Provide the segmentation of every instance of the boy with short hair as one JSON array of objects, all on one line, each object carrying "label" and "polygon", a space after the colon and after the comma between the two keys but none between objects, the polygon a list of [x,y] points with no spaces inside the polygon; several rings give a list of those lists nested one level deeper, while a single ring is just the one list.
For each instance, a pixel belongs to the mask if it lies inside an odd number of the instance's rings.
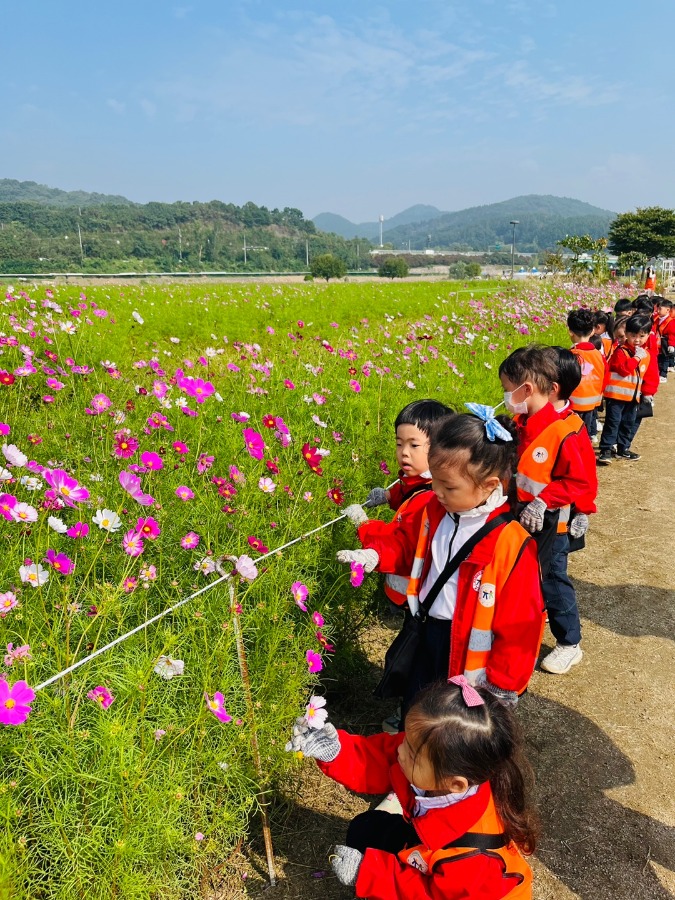
[{"label": "boy with short hair", "polygon": [[658,364],[659,369],[660,383],[666,383],[668,371],[675,361],[675,321],[670,314],[674,304],[669,300],[659,296],[655,324],[655,329],[659,339]]},{"label": "boy with short hair", "polygon": [[596,439],[597,425],[597,412],[602,400],[603,392],[609,377],[609,371],[602,352],[590,342],[594,331],[594,315],[590,309],[577,309],[569,312],[567,318],[568,332],[573,343],[572,352],[578,359],[581,367],[581,379],[579,384],[565,400],[569,399],[573,411],[577,413],[584,423],[591,441]]},{"label": "boy with short hair", "polygon": [[[564,674],[582,660],[580,620],[574,591],[561,587],[561,577],[556,574],[559,570],[565,573],[569,548],[568,526],[573,506],[587,514],[595,512],[596,466],[582,450],[582,438],[589,445],[583,422],[574,411],[562,419],[548,399],[559,378],[558,368],[549,348],[535,345],[515,350],[499,367],[499,376],[504,389],[506,408],[514,414],[519,433],[519,460],[516,480],[519,502],[524,505],[520,517],[521,524],[536,537],[548,532],[548,538],[539,544],[544,584],[549,583],[548,594],[545,598],[551,630],[556,640],[556,648],[541,661],[541,668],[553,674]],[[557,523],[547,524],[546,515],[557,510]]]},{"label": "boy with short hair", "polygon": [[643,383],[650,364],[650,355],[645,348],[651,329],[651,317],[645,314],[635,314],[625,321],[625,341],[615,348],[609,360],[610,377],[604,392],[605,402],[605,420],[600,443],[599,465],[611,464],[615,444],[617,458],[635,461],[640,460],[640,455],[631,451],[630,447],[636,431],[637,407],[641,396],[648,397]]}]

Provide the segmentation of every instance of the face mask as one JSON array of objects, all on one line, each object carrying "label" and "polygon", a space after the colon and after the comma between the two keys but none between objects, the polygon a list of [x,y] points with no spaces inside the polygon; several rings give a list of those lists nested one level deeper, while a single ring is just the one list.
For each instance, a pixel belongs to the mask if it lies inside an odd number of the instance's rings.
[{"label": "face mask", "polygon": [[521,402],[512,403],[512,396],[524,385],[522,385],[514,391],[504,391],[504,405],[511,414],[515,415],[528,413],[527,403],[525,401]]}]

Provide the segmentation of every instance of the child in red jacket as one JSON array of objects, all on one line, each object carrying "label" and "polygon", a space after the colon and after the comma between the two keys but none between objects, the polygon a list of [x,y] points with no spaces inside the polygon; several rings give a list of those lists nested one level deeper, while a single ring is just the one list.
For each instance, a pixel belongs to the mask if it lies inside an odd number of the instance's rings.
[{"label": "child in red jacket", "polygon": [[675,320],[670,316],[673,305],[672,301],[659,297],[655,323],[655,327],[659,340],[658,361],[660,382],[664,384],[667,380],[668,371],[675,361]]},{"label": "child in red jacket", "polygon": [[406,720],[406,732],[397,735],[381,734],[363,737],[337,730],[329,722],[319,729],[300,724],[287,748],[316,759],[322,772],[353,791],[374,794],[394,789],[404,814],[373,810],[358,815],[349,825],[345,845],[338,845],[329,860],[340,883],[354,887],[356,897],[372,900],[460,900],[464,898],[531,900],[532,873],[521,853],[530,854],[535,850],[538,826],[525,794],[530,770],[522,755],[522,739],[513,713],[485,690],[474,690],[462,675],[427,687],[418,697]]},{"label": "child in red jacket", "polygon": [[558,369],[550,348],[532,345],[515,350],[500,366],[499,375],[504,390],[506,406],[514,415],[519,434],[517,480],[518,501],[521,505],[520,522],[531,533],[539,536],[540,560],[545,584],[551,572],[551,590],[544,594],[551,630],[556,640],[556,648],[541,661],[541,668],[552,674],[564,674],[582,660],[580,619],[574,591],[565,585],[569,543],[568,528],[574,506],[586,507],[589,513],[595,511],[594,495],[597,484],[595,465],[583,451],[579,435],[583,430],[585,442],[589,440],[580,418],[573,412],[562,420],[548,398],[559,377]]},{"label": "child in red jacket", "polygon": [[597,413],[603,398],[603,392],[609,376],[607,364],[604,356],[591,342],[594,325],[594,315],[591,310],[582,308],[569,311],[567,318],[567,327],[573,344],[572,351],[579,360],[581,367],[581,380],[569,398],[572,410],[577,413],[584,422],[590,439],[595,440],[597,429]]},{"label": "child in red jacket", "polygon": [[[428,470],[428,458],[431,430],[436,423],[447,416],[454,414],[454,410],[435,400],[427,399],[410,402],[397,416],[394,425],[396,440],[396,456],[399,467],[398,480],[388,491],[378,487],[371,490],[364,506],[370,508],[387,503],[397,513],[392,521],[369,520],[362,506],[353,504],[345,508],[344,513],[359,529],[359,538],[364,548],[372,547],[374,541],[383,540],[405,520],[412,518],[427,504],[433,495],[431,488],[431,474]],[[384,590],[387,597],[398,606],[405,605],[409,578],[409,570],[386,574]]]},{"label": "child in red jacket", "polygon": [[[541,641],[543,622],[543,604],[535,542],[512,517],[506,492],[516,462],[511,419],[491,416],[491,409],[472,404],[475,409],[483,409],[486,421],[477,415],[461,414],[444,419],[432,433],[429,461],[435,497],[414,517],[400,523],[387,537],[373,539],[368,550],[339,551],[337,557],[342,563],[356,561],[384,572],[409,571],[408,616],[423,617],[425,626],[404,686],[403,715],[420,689],[439,678],[463,674],[473,683],[484,685],[502,700],[515,704],[531,677]],[[474,547],[468,545],[476,536],[480,538]],[[456,563],[451,573],[448,562]]]}]

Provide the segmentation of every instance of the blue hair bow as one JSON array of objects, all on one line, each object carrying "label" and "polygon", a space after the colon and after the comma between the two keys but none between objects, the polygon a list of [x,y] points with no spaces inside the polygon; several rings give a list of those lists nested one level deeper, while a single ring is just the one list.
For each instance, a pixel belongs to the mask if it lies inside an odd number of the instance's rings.
[{"label": "blue hair bow", "polygon": [[495,417],[495,407],[477,403],[467,403],[464,404],[470,411],[484,422],[487,436],[492,443],[496,437],[506,442],[511,442],[513,438],[509,431],[500,424]]}]

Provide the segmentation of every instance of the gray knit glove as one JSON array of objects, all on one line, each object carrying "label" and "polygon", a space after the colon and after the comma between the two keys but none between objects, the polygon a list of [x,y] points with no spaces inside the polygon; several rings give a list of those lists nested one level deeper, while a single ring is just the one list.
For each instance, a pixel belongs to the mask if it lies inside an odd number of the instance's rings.
[{"label": "gray knit glove", "polygon": [[368,521],[368,518],[362,506],[358,504],[353,504],[346,507],[343,511],[344,515],[348,518],[353,525],[358,526]]},{"label": "gray knit glove", "polygon": [[490,682],[484,674],[477,679],[476,687],[483,687],[499,700],[503,704],[508,707],[513,708],[517,705],[519,698],[517,692],[500,688]]},{"label": "gray knit glove", "polygon": [[361,550],[341,550],[337,552],[336,557],[339,562],[348,564],[354,562],[363,565],[366,573],[371,573],[376,567],[379,562],[379,556],[376,551],[369,549],[363,549]]},{"label": "gray knit glove", "polygon": [[532,500],[523,510],[520,515],[520,523],[525,529],[531,533],[539,532],[543,529],[544,521],[544,515],[547,509],[546,503],[538,497]]},{"label": "gray knit glove", "polygon": [[333,853],[329,858],[330,863],[337,878],[343,885],[351,887],[355,885],[357,879],[359,868],[363,859],[363,854],[359,851],[353,848],[342,845],[336,845]]},{"label": "gray knit glove", "polygon": [[376,487],[371,489],[368,495],[367,499],[363,505],[366,508],[371,508],[389,503],[389,499],[386,490],[380,487]]},{"label": "gray knit glove", "polygon": [[293,731],[293,736],[284,749],[289,752],[301,752],[304,756],[316,759],[323,762],[331,762],[339,755],[341,744],[335,728],[331,723],[326,723],[322,729],[311,729],[304,723],[305,719],[297,719]]},{"label": "gray knit glove", "polygon": [[570,525],[569,530],[571,538],[579,538],[586,534],[589,526],[589,520],[588,515],[582,513],[578,513],[573,516]]},{"label": "gray knit glove", "polygon": [[634,351],[634,357],[641,361],[649,354],[643,347],[636,347]]}]

